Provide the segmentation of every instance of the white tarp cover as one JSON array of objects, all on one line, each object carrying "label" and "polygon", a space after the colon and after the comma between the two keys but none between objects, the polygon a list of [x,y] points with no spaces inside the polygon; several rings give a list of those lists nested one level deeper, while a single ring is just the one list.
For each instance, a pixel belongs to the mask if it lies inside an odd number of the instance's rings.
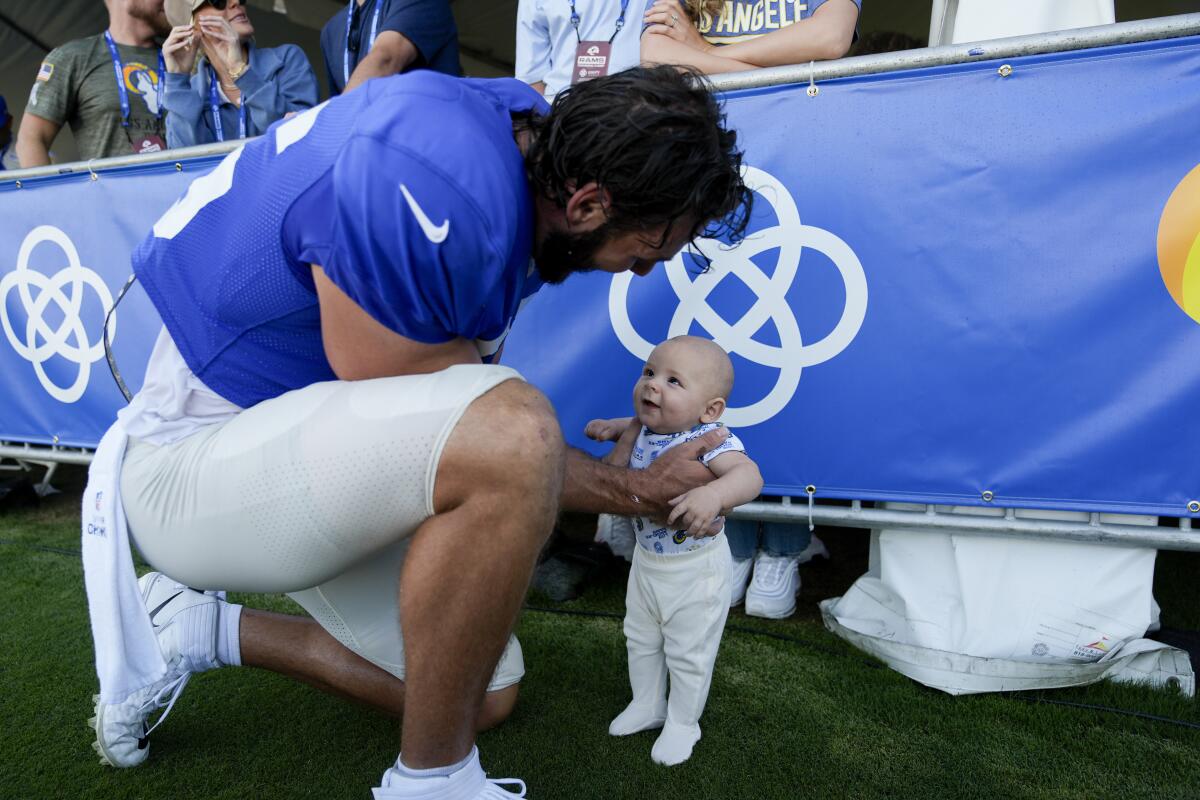
[{"label": "white tarp cover", "polygon": [[[961,694],[1084,685],[1108,678],[1177,687],[1191,696],[1196,682],[1187,653],[1141,637],[1157,622],[1158,609],[1151,592],[1156,550],[1070,542],[1057,542],[1000,536],[883,529],[872,533],[870,569],[842,596],[820,604],[827,628],[912,679],[951,694]],[[989,513],[992,509],[961,509],[966,513]]]}]

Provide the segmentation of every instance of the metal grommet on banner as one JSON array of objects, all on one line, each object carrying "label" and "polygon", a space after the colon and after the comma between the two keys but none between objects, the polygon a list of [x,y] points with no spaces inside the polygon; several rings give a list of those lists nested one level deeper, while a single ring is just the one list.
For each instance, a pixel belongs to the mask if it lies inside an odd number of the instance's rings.
[{"label": "metal grommet on banner", "polygon": [[815,61],[810,61],[810,82],[806,91],[809,97],[816,97],[819,93],[820,89],[815,84]]},{"label": "metal grommet on banner", "polygon": [[17,189],[21,189],[22,187],[22,182],[19,180],[15,180],[15,185]]},{"label": "metal grommet on banner", "polygon": [[981,494],[982,499],[986,502],[992,502],[994,498],[994,493],[990,490],[984,490]]},{"label": "metal grommet on banner", "polygon": [[1004,64],[999,67],[998,72],[999,76],[1007,78],[1014,72],[1012,66],[1008,64]]},{"label": "metal grommet on banner", "polygon": [[52,439],[53,444],[57,445],[60,441],[60,437],[58,435],[54,435],[53,434]]},{"label": "metal grommet on banner", "polygon": [[1188,511],[1192,513],[1200,513],[1200,501],[1192,500],[1187,505]]},{"label": "metal grommet on banner", "polygon": [[815,526],[814,527],[813,516],[814,498],[816,491],[816,487],[810,484],[805,487],[805,490],[808,496],[808,525],[809,531],[813,531]]},{"label": "metal grommet on banner", "polygon": [[92,160],[87,161],[87,168],[89,172],[90,176],[90,180],[94,182],[99,180],[99,176],[92,167]]},{"label": "metal grommet on banner", "polygon": [[174,166],[175,166],[176,171],[181,171],[183,170],[183,166],[181,162],[176,162]]}]

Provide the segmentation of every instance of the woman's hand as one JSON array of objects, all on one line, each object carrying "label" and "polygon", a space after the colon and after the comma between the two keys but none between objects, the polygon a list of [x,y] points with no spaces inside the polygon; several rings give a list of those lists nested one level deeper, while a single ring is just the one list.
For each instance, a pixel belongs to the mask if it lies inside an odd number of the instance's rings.
[{"label": "woman's hand", "polygon": [[684,45],[703,52],[707,52],[715,47],[703,38],[678,0],[657,0],[644,16],[644,23],[650,26],[645,33],[667,36]]},{"label": "woman's hand", "polygon": [[197,24],[206,53],[210,61],[222,66],[227,74],[237,72],[244,68],[246,61],[243,47],[240,38],[229,23],[223,17],[215,15],[203,15],[198,18]]},{"label": "woman's hand", "polygon": [[188,25],[174,27],[163,45],[162,49],[165,66],[169,73],[184,74],[191,74],[195,64],[198,49],[195,45],[195,32],[193,26]]}]

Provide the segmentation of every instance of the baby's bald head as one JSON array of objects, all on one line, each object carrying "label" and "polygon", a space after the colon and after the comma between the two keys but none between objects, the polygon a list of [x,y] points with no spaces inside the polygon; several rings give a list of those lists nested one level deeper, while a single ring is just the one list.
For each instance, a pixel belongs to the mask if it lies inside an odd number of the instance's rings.
[{"label": "baby's bald head", "polygon": [[693,379],[703,384],[710,398],[728,398],[733,386],[734,376],[732,363],[728,355],[721,347],[711,340],[695,336],[683,335],[667,340],[656,347],[652,358],[656,356],[675,362],[680,370],[690,373]]}]

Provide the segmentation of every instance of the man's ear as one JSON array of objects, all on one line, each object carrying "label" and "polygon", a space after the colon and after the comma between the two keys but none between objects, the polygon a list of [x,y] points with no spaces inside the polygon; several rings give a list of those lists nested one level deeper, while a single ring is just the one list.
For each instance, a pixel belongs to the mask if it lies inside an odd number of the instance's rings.
[{"label": "man's ear", "polygon": [[565,216],[569,228],[584,231],[591,231],[603,225],[607,219],[607,210],[611,200],[609,193],[594,182],[589,182],[577,187],[568,186],[572,193],[568,199],[565,210]]},{"label": "man's ear", "polygon": [[726,407],[726,399],[722,397],[717,397],[710,401],[706,407],[699,420],[700,422],[705,424],[717,421],[723,413]]}]

